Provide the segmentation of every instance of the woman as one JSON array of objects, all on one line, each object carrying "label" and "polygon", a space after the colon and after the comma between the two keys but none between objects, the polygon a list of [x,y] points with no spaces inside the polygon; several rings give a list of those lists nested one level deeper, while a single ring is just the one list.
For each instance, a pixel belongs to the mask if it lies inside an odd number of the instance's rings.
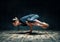
[{"label": "woman", "polygon": [[32,27],[35,26],[39,26],[45,29],[50,26],[48,25],[50,24],[44,23],[46,22],[41,22],[39,19],[38,21],[39,15],[35,14],[30,14],[28,15],[21,17],[23,18],[18,19],[17,17],[13,18],[13,22],[12,22],[14,26],[22,25],[26,25],[30,27],[30,34],[32,31]]}]

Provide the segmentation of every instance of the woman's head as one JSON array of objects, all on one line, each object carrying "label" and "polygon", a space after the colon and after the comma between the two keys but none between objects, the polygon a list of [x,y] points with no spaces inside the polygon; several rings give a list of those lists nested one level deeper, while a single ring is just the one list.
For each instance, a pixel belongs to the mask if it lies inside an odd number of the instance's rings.
[{"label": "woman's head", "polygon": [[13,17],[12,24],[15,26],[17,26],[21,24],[21,23],[17,17],[15,17],[14,19]]}]

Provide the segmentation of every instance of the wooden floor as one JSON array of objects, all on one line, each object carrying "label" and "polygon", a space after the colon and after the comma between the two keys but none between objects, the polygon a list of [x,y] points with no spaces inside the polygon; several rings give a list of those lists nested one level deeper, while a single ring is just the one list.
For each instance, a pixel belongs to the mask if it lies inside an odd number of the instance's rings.
[{"label": "wooden floor", "polygon": [[52,30],[46,31],[44,31],[40,30],[42,31],[34,30],[33,31],[31,34],[25,33],[28,31],[0,31],[0,42],[60,42],[60,31],[50,31]]}]

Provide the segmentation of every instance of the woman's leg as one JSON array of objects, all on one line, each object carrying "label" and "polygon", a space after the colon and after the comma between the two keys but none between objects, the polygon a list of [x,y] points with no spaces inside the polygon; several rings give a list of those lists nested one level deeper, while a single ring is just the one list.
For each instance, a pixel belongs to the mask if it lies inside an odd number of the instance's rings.
[{"label": "woman's leg", "polygon": [[45,29],[50,26],[46,23],[44,22],[42,22],[36,19],[37,20],[33,23],[32,24],[32,25],[37,26],[39,26]]},{"label": "woman's leg", "polygon": [[34,20],[39,18],[39,15],[35,14],[35,15],[29,17],[31,18],[26,19],[31,22],[34,21],[36,21]]}]

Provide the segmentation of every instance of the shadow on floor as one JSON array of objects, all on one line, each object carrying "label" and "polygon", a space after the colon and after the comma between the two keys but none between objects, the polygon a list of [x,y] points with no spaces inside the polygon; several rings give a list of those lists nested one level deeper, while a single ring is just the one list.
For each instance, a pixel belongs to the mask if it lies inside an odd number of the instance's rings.
[{"label": "shadow on floor", "polygon": [[43,35],[48,33],[41,33],[31,32],[33,33],[27,32],[19,32],[15,33],[8,33],[11,34],[24,34],[35,35]]}]

